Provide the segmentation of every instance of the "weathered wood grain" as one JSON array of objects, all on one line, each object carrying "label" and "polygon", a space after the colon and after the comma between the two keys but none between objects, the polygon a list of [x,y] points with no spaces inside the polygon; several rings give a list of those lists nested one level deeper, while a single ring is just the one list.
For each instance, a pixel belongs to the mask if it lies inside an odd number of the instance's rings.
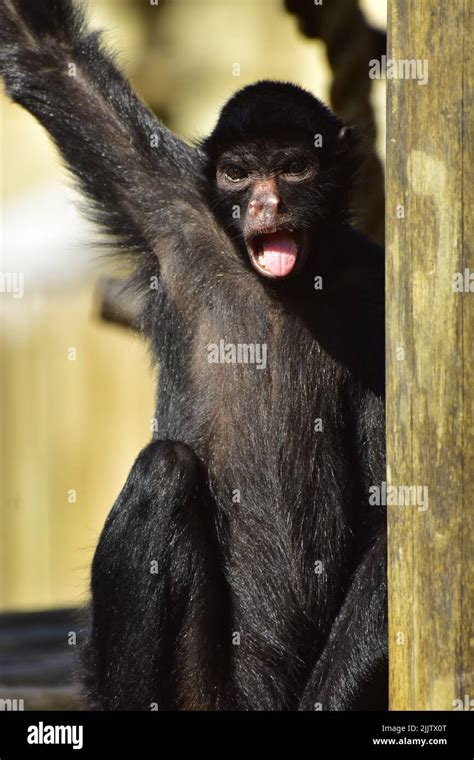
[{"label": "weathered wood grain", "polygon": [[474,38],[474,7],[471,0],[391,0],[389,4],[389,59],[427,59],[429,66],[429,82],[420,86],[414,79],[388,81],[387,182],[387,393],[388,484],[428,486],[428,509],[424,512],[412,506],[389,506],[389,588],[391,709],[453,709],[455,699],[474,698],[473,570],[474,455],[473,422],[474,395],[473,330],[474,292],[454,292],[453,275],[468,268],[473,272],[473,101],[472,42]]}]

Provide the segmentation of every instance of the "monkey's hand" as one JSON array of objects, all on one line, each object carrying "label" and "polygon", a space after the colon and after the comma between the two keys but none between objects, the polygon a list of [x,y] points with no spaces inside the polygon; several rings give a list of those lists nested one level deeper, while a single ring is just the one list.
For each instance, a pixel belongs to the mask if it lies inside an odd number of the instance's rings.
[{"label": "monkey's hand", "polygon": [[4,80],[7,93],[18,102],[23,103],[35,95],[40,96],[38,85],[41,72],[56,69],[58,74],[68,76],[66,50],[72,50],[87,39],[81,14],[70,0],[0,0],[0,72]]}]

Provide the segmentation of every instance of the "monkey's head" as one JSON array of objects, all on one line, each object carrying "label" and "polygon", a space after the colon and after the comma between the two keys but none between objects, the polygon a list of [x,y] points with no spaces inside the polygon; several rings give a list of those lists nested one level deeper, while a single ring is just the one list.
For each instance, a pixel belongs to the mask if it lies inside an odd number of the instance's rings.
[{"label": "monkey's head", "polygon": [[207,158],[207,170],[212,204],[217,215],[260,275],[273,279],[290,277],[300,271],[309,257],[317,251],[318,239],[326,229],[342,224],[346,220],[351,180],[358,162],[358,144],[353,129],[342,124],[332,112],[308,92],[292,84],[267,81],[262,81],[239,90],[225,105],[215,128],[202,145]]}]

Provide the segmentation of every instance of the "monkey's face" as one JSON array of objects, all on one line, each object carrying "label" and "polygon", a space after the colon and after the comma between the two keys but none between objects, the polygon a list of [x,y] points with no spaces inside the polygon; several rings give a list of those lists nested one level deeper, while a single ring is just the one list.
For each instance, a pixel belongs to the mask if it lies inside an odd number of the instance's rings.
[{"label": "monkey's face", "polygon": [[226,103],[212,132],[201,144],[205,157],[205,178],[212,208],[236,243],[240,252],[262,277],[278,280],[290,277],[301,271],[310,259],[328,255],[324,240],[327,232],[347,222],[349,201],[353,175],[360,161],[359,141],[355,131],[346,126],[319,101],[309,93],[289,83],[258,82],[240,90]]},{"label": "monkey's face", "polygon": [[272,144],[267,140],[259,143],[248,144],[225,151],[217,162],[215,179],[218,210],[226,225],[234,233],[253,266],[261,276],[273,279],[291,277],[301,270],[311,250],[313,233],[326,212],[322,199],[323,195],[324,171],[318,159],[316,151],[301,144]]}]

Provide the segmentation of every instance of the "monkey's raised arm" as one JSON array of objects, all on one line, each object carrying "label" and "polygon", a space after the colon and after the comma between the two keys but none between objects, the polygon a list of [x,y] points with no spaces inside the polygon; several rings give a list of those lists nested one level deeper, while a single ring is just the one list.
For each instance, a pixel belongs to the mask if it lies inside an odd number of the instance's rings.
[{"label": "monkey's raised arm", "polygon": [[71,0],[0,0],[0,70],[9,96],[33,114],[50,133],[66,162],[78,179],[82,189],[92,202],[94,218],[111,232],[124,249],[154,252],[158,250],[187,249],[186,240],[176,240],[187,233],[175,220],[183,214],[192,219],[208,212],[197,190],[200,173],[200,154],[173,136],[138,99],[102,48],[99,35],[88,30],[77,4]]}]

